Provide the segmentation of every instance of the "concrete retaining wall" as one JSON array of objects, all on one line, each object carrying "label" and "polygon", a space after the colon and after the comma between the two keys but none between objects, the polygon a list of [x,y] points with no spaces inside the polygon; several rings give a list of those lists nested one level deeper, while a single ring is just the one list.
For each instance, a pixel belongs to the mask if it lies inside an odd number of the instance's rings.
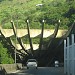
[{"label": "concrete retaining wall", "polygon": [[6,73],[10,73],[15,71],[19,69],[22,69],[22,64],[18,63],[19,64],[0,64],[0,68],[1,70],[5,70]]},{"label": "concrete retaining wall", "polygon": [[[38,36],[39,37],[41,33],[41,29],[30,29],[30,37],[33,38]],[[14,35],[13,29],[3,29],[1,30],[5,37],[9,37],[13,35]],[[28,34],[27,29],[17,29],[17,36],[20,37],[26,36]],[[43,38],[46,38],[50,36],[54,33],[54,29],[49,30],[51,29],[45,29],[44,31]],[[57,36],[55,37],[61,37],[68,31],[66,30],[58,30]],[[9,34],[9,32],[10,32],[10,33]]]}]

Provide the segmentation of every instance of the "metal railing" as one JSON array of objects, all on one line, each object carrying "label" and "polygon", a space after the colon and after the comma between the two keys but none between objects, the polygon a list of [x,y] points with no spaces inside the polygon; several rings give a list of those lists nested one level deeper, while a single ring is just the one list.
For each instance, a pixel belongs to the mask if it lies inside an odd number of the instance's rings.
[{"label": "metal railing", "polygon": [[[66,40],[64,40],[64,73],[68,75],[75,75],[75,40],[74,42],[75,35],[74,37],[75,34],[71,34],[71,38],[69,37],[68,36]],[[71,42],[71,46],[70,44]]]}]

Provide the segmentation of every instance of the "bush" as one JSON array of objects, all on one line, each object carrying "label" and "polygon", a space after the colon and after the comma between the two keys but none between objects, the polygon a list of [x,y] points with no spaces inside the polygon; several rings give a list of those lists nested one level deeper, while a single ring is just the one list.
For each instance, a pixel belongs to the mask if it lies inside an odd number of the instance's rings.
[{"label": "bush", "polygon": [[3,64],[10,64],[14,63],[14,61],[11,56],[8,52],[7,48],[3,48],[3,46],[0,42],[0,63]]}]

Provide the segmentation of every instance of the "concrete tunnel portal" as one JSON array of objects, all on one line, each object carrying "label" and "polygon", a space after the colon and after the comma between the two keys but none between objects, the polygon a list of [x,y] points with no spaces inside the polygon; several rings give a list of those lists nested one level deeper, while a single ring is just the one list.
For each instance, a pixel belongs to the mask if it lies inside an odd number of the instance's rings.
[{"label": "concrete tunnel portal", "polygon": [[[43,21],[41,30],[37,31],[34,32],[38,34],[39,35],[34,34],[33,36],[35,37],[39,37],[40,41],[39,44],[38,44],[36,49],[34,51],[34,47],[32,43],[32,36],[31,34],[33,31],[33,29],[31,33],[31,30],[29,27],[29,24],[27,20],[27,27],[26,31],[24,28],[24,33],[23,33],[23,29],[22,32],[18,30],[20,30],[21,29],[17,29],[15,26],[13,21],[11,21],[12,27],[12,28],[11,30],[10,28],[11,34],[9,33],[8,35],[7,33],[9,29],[2,29],[4,28],[0,27],[0,32],[1,36],[0,34],[1,37],[0,37],[3,42],[5,43],[5,42],[9,43],[9,46],[8,46],[7,47],[10,52],[11,52],[9,49],[10,46],[11,50],[12,48],[12,54],[13,58],[15,58],[14,55],[15,51],[14,51],[16,47],[17,54],[17,58],[16,56],[17,60],[17,63],[21,63],[25,65],[26,60],[29,58],[36,58],[38,60],[39,66],[54,66],[54,61],[57,60],[61,63],[65,62],[64,61],[64,51],[63,47],[64,49],[64,44],[63,42],[66,37],[70,35],[75,25],[75,23],[72,24],[68,31],[67,30],[63,30],[65,31],[60,34],[62,35],[60,38],[58,37],[60,33],[59,28],[60,23],[59,21],[57,26],[56,24],[55,31],[54,29],[52,33],[50,33],[51,31],[49,32],[49,36],[48,36],[47,32],[48,34],[49,28],[47,31],[44,29],[44,21]],[[27,36],[28,34],[29,43],[29,47],[27,51],[27,47],[26,49],[25,44],[23,42],[22,37],[24,37],[26,36],[22,34],[26,34]],[[14,34],[16,39],[18,43],[15,47],[15,44],[11,38]],[[45,39],[46,38],[48,37],[49,40],[48,41],[44,41],[43,39],[45,35]],[[20,33],[23,35],[24,36],[20,36]],[[17,35],[16,33],[17,31]],[[65,32],[65,35],[64,33]],[[47,34],[47,37],[46,36]]]}]

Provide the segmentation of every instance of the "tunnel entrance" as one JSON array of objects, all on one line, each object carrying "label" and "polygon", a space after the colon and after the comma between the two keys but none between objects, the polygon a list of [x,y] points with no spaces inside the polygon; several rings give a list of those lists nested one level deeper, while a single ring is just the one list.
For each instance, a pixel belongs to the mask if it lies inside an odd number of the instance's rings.
[{"label": "tunnel entrance", "polygon": [[[37,59],[38,62],[38,66],[40,66],[40,67],[54,67],[55,65],[54,63],[55,61],[58,60],[60,64],[59,66],[63,67],[63,63],[64,63],[64,42],[60,43],[61,42],[62,38],[55,38],[51,45],[52,45],[51,48],[49,48],[48,50],[46,49],[46,50],[41,50],[39,55],[38,55],[38,50],[36,50],[34,51],[35,57],[28,56],[27,58],[25,58],[25,60],[23,62],[25,64],[25,61],[27,61],[27,59],[34,58]],[[60,44],[59,43],[60,43]],[[59,45],[59,46],[58,46]]]},{"label": "tunnel entrance", "polygon": [[[51,45],[51,46],[52,47],[47,50],[42,50],[40,51],[40,55],[41,56],[37,57],[39,62],[39,66],[54,66],[54,63],[57,59],[60,63],[64,63],[64,43],[65,42],[59,43],[61,42],[61,39],[63,38],[55,38]],[[64,65],[59,65],[62,66]],[[60,45],[58,44],[60,43]],[[58,47],[58,45],[59,45],[59,46]],[[36,55],[37,55],[37,54],[36,53]]]},{"label": "tunnel entrance", "polygon": [[[6,32],[1,28],[3,27],[0,27],[0,31],[3,43],[7,45],[4,46],[8,48],[8,51],[9,49],[11,54],[12,52],[13,60],[14,58],[16,62],[19,63],[19,62],[25,64],[27,60],[27,59],[32,58],[33,58],[37,59],[39,67],[40,66],[54,66],[54,61],[57,60],[61,63],[65,62],[64,61],[64,44],[63,42],[66,37],[69,36],[69,35],[74,27],[74,23],[72,24],[68,31],[66,31],[65,35],[64,32],[61,38],[58,38],[56,37],[57,35],[60,23],[60,20],[57,25],[56,23],[55,31],[54,29],[52,34],[50,36],[50,32],[48,37],[50,38],[48,40],[44,42],[44,36],[43,38],[44,34],[44,21],[43,19],[42,28],[39,34],[35,36],[37,37],[41,40],[39,40],[39,45],[37,49],[35,50],[33,49],[33,45],[32,40],[30,35],[29,22],[27,19],[27,32],[26,36],[27,36],[29,37],[25,37],[23,38],[28,38],[29,40],[30,49],[26,49],[22,38],[24,36],[26,35],[21,36],[18,35],[21,35],[18,28],[18,31],[17,28],[15,26],[13,21],[11,21],[12,26],[13,30],[12,28],[13,35],[11,35],[9,37],[8,33],[6,36]],[[12,39],[13,36],[14,36],[16,43],[15,45],[15,43]],[[21,48],[19,49],[17,48],[17,44],[19,44]],[[24,30],[24,32],[22,31],[24,34],[25,32]],[[16,53],[14,52],[17,51]],[[25,41],[26,43],[26,40]]]}]

